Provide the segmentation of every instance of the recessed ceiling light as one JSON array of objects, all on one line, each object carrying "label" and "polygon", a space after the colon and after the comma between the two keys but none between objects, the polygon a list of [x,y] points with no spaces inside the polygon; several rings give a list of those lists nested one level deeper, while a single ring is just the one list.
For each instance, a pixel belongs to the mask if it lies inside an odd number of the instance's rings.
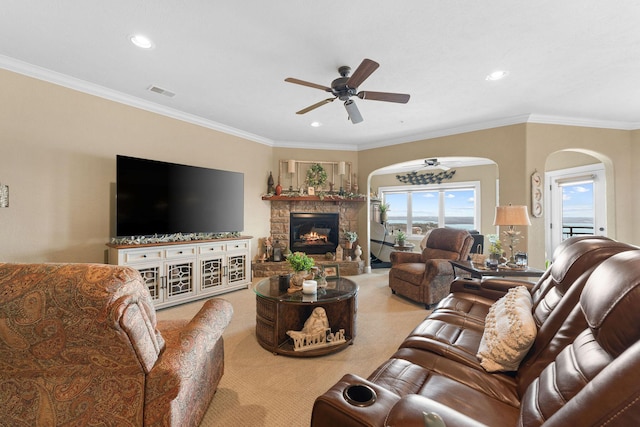
[{"label": "recessed ceiling light", "polygon": [[486,80],[491,81],[496,81],[501,79],[507,76],[508,72],[503,70],[498,70],[493,72],[486,77]]},{"label": "recessed ceiling light", "polygon": [[140,48],[145,49],[150,49],[154,46],[152,41],[147,37],[143,35],[139,34],[135,34],[135,35],[130,36],[130,41],[135,45]]},{"label": "recessed ceiling light", "polygon": [[315,121],[311,123],[311,126],[314,127],[318,127],[322,126],[322,123]]}]

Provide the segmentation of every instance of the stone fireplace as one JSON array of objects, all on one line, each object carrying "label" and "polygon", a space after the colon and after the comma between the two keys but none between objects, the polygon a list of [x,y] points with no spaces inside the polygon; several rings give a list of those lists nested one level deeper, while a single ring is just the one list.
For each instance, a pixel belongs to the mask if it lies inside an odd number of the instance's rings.
[{"label": "stone fireplace", "polygon": [[[316,265],[321,265],[326,263],[339,265],[341,275],[352,275],[361,274],[364,270],[364,261],[332,260],[325,259],[324,255],[328,252],[335,253],[337,245],[344,247],[343,230],[358,231],[358,213],[365,200],[359,199],[335,199],[327,198],[321,201],[318,197],[312,198],[301,196],[302,197],[262,198],[271,202],[270,235],[273,242],[294,251],[298,250],[306,252],[316,259]],[[286,262],[252,262],[252,272],[254,277],[267,277],[278,274],[286,274],[292,271]],[[300,214],[313,214],[309,217],[302,215],[303,220],[314,218],[312,225],[297,226],[297,218]],[[296,244],[297,237],[306,234],[307,246],[304,250]],[[326,239],[331,248],[324,246],[323,232],[330,228]],[[326,223],[327,218],[337,219],[337,225]]]},{"label": "stone fireplace", "polygon": [[[301,216],[303,220],[309,220],[303,214],[316,214],[315,224],[317,229],[331,228],[327,241],[327,246],[320,244],[306,246],[318,246],[306,252],[312,254],[324,254],[328,252],[334,252],[338,244],[343,243],[343,230],[358,231],[358,213],[361,203],[350,201],[290,200],[273,200],[271,204],[271,236],[273,241],[287,247],[292,251],[300,250],[296,240],[299,235],[314,231],[299,227],[294,218],[293,229],[291,229],[292,221],[292,215]],[[332,221],[330,226],[328,222],[331,217],[331,221],[337,220],[337,225]],[[322,237],[321,240],[315,243],[323,243]],[[315,239],[315,236],[307,236]]]}]

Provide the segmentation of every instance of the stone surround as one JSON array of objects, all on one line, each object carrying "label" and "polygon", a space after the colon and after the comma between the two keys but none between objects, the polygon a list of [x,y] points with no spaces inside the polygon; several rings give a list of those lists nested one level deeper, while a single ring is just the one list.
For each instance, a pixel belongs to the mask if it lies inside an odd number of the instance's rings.
[{"label": "stone surround", "polygon": [[[316,197],[309,197],[308,201],[297,197],[289,200],[271,199],[271,209],[270,230],[272,241],[277,242],[284,247],[289,248],[290,212],[309,213],[339,213],[339,241],[343,248],[345,240],[343,230],[358,231],[358,211],[363,206],[364,200],[357,199],[330,199],[320,200]],[[252,267],[254,277],[265,277],[277,274],[286,274],[292,271],[286,262],[253,262]],[[341,260],[331,261],[325,261],[322,256],[313,256],[317,264],[340,264],[340,275],[354,275],[364,273],[364,261],[345,261]],[[262,199],[269,200],[267,197]],[[349,252],[345,250],[345,254]]]}]

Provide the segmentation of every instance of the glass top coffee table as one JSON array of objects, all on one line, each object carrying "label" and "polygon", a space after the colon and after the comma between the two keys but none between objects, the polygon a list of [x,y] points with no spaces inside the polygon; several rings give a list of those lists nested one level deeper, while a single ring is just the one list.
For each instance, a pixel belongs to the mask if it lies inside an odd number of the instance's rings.
[{"label": "glass top coffee table", "polygon": [[[318,289],[316,294],[305,295],[300,291],[292,293],[286,292],[289,286],[287,277],[273,276],[262,280],[252,287],[256,295],[256,334],[259,344],[264,348],[276,354],[300,357],[309,357],[322,355],[340,351],[353,343],[356,333],[357,297],[358,287],[355,282],[346,278],[327,280],[327,288]],[[287,331],[301,331],[306,321],[317,307],[322,307],[326,313],[332,333],[342,330],[345,339],[343,343],[300,351],[294,349],[294,343]]]}]

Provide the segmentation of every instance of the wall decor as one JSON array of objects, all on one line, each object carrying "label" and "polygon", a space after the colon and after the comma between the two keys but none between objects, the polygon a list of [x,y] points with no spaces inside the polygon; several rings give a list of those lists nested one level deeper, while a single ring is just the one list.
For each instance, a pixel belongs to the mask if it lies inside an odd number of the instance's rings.
[{"label": "wall decor", "polygon": [[321,164],[315,163],[307,170],[306,179],[307,184],[311,187],[322,187],[327,179],[327,173]]},{"label": "wall decor", "polygon": [[[286,172],[287,179],[282,183],[283,187],[289,180],[289,192],[296,192],[302,188],[306,191],[308,186],[314,186],[317,194],[320,190],[325,192],[333,187],[338,188],[338,184],[342,187],[343,180],[349,180],[353,171],[352,163],[344,161],[320,161],[316,160],[312,161],[289,159],[291,160],[280,160],[279,170],[279,174]],[[308,183],[310,177],[314,183]],[[315,183],[320,180],[322,183]]]},{"label": "wall decor", "polygon": [[407,184],[415,185],[436,184],[440,184],[442,181],[452,179],[456,171],[454,170],[450,170],[437,173],[425,173],[419,174],[416,172],[411,172],[404,175],[396,175],[396,178],[401,182]]},{"label": "wall decor", "polygon": [[543,216],[543,185],[542,178],[539,172],[536,170],[531,176],[531,196],[532,200],[531,211],[532,215],[537,218]]},{"label": "wall decor", "polygon": [[0,183],[0,207],[4,208],[9,207],[9,186],[4,184]]}]

